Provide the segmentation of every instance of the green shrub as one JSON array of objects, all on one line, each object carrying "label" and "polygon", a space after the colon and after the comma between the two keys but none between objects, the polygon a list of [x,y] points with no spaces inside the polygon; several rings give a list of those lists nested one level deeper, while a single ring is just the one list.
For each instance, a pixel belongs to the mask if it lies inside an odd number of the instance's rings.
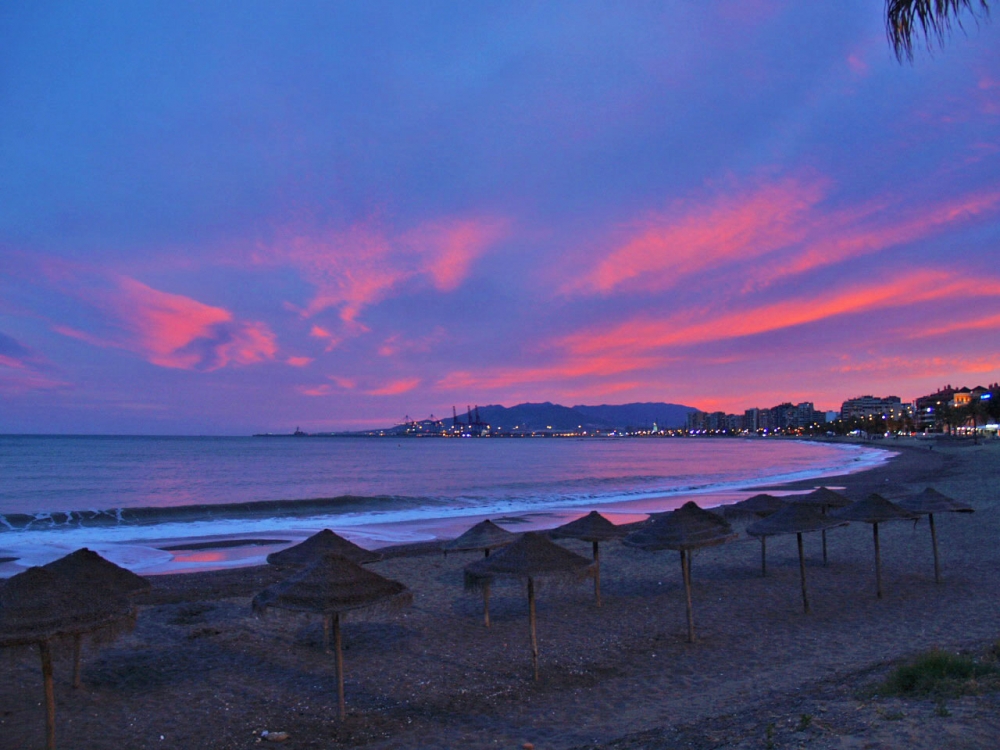
[{"label": "green shrub", "polygon": [[881,687],[880,692],[885,695],[918,696],[937,694],[951,694],[958,695],[977,691],[975,681],[987,676],[996,675],[997,669],[994,665],[979,663],[968,657],[935,650],[919,656],[911,663],[896,668],[888,677]]}]

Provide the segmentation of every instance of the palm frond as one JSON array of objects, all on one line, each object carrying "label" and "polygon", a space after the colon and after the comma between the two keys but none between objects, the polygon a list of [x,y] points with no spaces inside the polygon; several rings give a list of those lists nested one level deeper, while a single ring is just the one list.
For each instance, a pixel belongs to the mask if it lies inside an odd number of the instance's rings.
[{"label": "palm frond", "polygon": [[941,46],[955,25],[963,29],[960,16],[966,10],[978,23],[980,19],[985,20],[989,15],[989,6],[987,0],[886,0],[886,25],[887,35],[897,57],[901,62],[904,57],[913,60],[913,47],[915,39],[922,35],[930,48],[934,40]]}]

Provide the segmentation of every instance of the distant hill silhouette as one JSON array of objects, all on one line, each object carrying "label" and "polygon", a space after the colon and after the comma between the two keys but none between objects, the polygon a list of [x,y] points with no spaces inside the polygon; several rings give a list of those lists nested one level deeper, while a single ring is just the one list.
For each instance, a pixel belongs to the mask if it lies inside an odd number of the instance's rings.
[{"label": "distant hill silhouette", "polygon": [[685,427],[688,413],[698,410],[693,407],[669,403],[655,402],[644,402],[619,405],[609,405],[591,406],[579,405],[572,407],[574,411],[608,422],[619,428],[631,427],[638,428],[652,428],[654,423],[660,428],[668,428]]},{"label": "distant hill silhouette", "polygon": [[[489,424],[492,428],[507,431],[517,428],[526,431],[564,431],[582,429],[651,429],[654,423],[660,428],[681,427],[685,425],[687,414],[696,410],[692,407],[666,403],[635,403],[622,405],[578,406],[571,407],[546,402],[542,403],[525,403],[510,407],[499,405],[478,406],[479,421]],[[467,415],[459,414],[459,423],[467,422]],[[452,425],[453,419],[444,419],[445,425]]]}]

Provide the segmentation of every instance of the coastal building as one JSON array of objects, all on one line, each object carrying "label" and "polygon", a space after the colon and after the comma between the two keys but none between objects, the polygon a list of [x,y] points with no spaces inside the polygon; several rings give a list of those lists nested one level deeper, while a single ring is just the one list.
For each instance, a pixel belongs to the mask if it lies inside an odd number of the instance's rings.
[{"label": "coastal building", "polygon": [[919,397],[914,401],[914,420],[917,430],[925,431],[938,428],[943,420],[943,410],[951,408],[954,396],[957,390],[949,384],[934,393]]},{"label": "coastal building", "polygon": [[875,416],[893,420],[900,420],[912,415],[912,407],[908,404],[904,405],[898,396],[878,397],[866,395],[844,401],[841,408],[840,416],[842,420]]}]

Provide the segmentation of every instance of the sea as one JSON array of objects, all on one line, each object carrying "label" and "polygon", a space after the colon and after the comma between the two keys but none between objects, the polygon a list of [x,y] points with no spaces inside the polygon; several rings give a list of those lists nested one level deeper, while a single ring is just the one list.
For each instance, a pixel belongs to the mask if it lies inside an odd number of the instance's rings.
[{"label": "sea", "polygon": [[887,460],[894,453],[866,446],[783,439],[599,438],[444,439],[440,438],[258,437],[0,436],[0,578],[50,561],[81,547],[91,548],[116,563],[144,574],[173,573],[262,564],[267,555],[327,527],[367,548],[452,538],[485,517],[516,531],[554,527],[596,509],[618,524],[639,520],[694,500],[704,508],[740,501],[762,486],[862,471]]}]

